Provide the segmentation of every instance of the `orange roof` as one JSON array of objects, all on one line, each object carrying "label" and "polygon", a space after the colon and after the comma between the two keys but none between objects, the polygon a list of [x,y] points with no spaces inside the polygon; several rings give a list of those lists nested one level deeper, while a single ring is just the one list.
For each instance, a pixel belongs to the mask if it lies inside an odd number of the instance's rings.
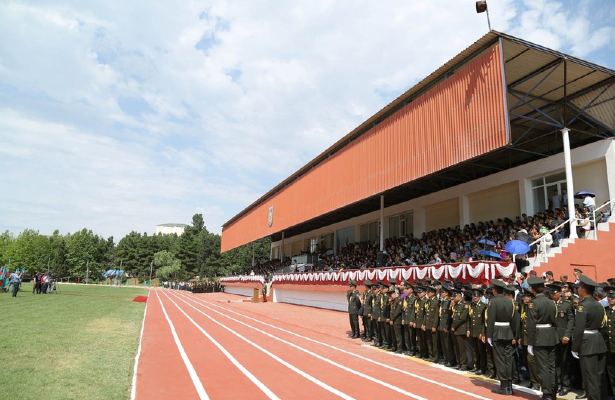
[{"label": "orange roof", "polygon": [[[254,240],[270,235],[418,178],[483,154],[507,144],[508,134],[502,68],[502,53],[499,43],[491,44],[483,38],[480,46],[483,50],[446,77],[436,82],[422,82],[410,90],[414,96],[406,95],[392,103],[268,193],[225,224],[222,235],[222,251],[226,251]],[[433,83],[427,90],[419,91],[429,83]]]}]

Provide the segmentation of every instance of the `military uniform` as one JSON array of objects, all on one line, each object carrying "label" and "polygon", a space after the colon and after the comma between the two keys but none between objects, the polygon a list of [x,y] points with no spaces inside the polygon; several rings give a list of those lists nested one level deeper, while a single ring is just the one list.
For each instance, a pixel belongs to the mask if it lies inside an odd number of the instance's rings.
[{"label": "military uniform", "polygon": [[373,291],[371,287],[372,285],[371,281],[365,281],[364,284],[367,288],[363,295],[362,301],[363,311],[363,321],[364,329],[363,340],[371,340],[372,336],[372,328],[371,319],[372,309]]},{"label": "military uniform", "polygon": [[402,306],[403,308],[402,300],[398,297],[392,299],[391,304],[390,318],[392,330],[392,338],[394,343],[392,347],[396,352],[401,353],[402,351]]},{"label": "military uniform", "polygon": [[348,306],[349,320],[351,328],[351,337],[356,338],[360,337],[359,317],[361,306],[360,294],[356,288],[356,283],[353,281],[351,281],[351,287],[355,287],[348,290],[347,294]]},{"label": "military uniform", "polygon": [[485,373],[487,368],[486,363],[486,352],[485,343],[481,340],[484,336],[485,332],[485,310],[488,306],[479,300],[470,304],[469,313],[469,322],[468,331],[470,332],[469,343],[474,356],[474,367],[477,372]]},{"label": "military uniform", "polygon": [[390,296],[388,291],[386,294],[383,294],[383,323],[382,328],[383,326],[383,332],[385,347],[389,350],[393,348],[392,337],[392,331],[390,323],[389,325],[390,320],[391,306],[391,301]]},{"label": "military uniform", "polygon": [[[599,332],[602,327],[606,325],[607,316],[605,310],[591,295],[588,295],[581,300],[576,310],[575,323],[571,349],[574,355],[578,356],[580,360],[580,365],[586,388],[586,392],[588,400],[597,400],[601,399],[601,381],[605,368],[607,347],[603,338]],[[597,284],[583,274],[579,279],[580,285],[592,288]]]},{"label": "military uniform", "polygon": [[[437,330],[439,319],[438,317],[439,313],[439,303],[438,298],[434,295],[433,297],[426,300],[425,305],[424,325],[425,327],[425,342],[427,346],[427,351],[432,362],[438,362],[438,341]],[[435,293],[433,287],[431,290]]]},{"label": "military uniform", "polygon": [[426,337],[424,329],[425,317],[425,313],[426,295],[417,299],[415,303],[415,312],[417,331],[417,336],[419,347],[419,358],[428,358],[429,356],[428,349],[426,341]]},{"label": "military uniform", "polygon": [[[555,325],[556,307],[555,302],[546,297],[544,293],[537,293],[529,306],[529,314],[527,318],[528,332],[528,353],[533,353],[535,357],[537,369],[539,372],[543,399],[555,399],[557,391],[555,376],[555,348],[559,341]],[[536,277],[530,277],[527,282],[533,288],[544,287],[544,280]]]},{"label": "military uniform", "polygon": [[454,344],[455,355],[459,369],[464,370],[469,369],[467,365],[466,346],[467,323],[468,323],[469,306],[462,299],[456,303],[453,302],[452,307],[452,313],[451,332],[455,340]]},{"label": "military uniform", "polygon": [[383,342],[381,331],[381,323],[380,323],[382,316],[381,288],[379,288],[377,293],[374,293],[372,300],[372,324],[375,336],[374,341],[375,339],[374,345],[378,346],[382,346]]},{"label": "military uniform", "polygon": [[500,389],[494,389],[493,392],[501,394],[512,394],[512,385],[514,361],[514,353],[513,340],[517,338],[518,328],[515,323],[515,309],[514,302],[503,295],[502,291],[506,289],[506,285],[501,281],[496,279],[492,281],[494,287],[499,288],[498,294],[493,298],[488,307],[487,314],[487,339],[493,347],[495,364],[497,376],[501,383]]},{"label": "military uniform", "polygon": [[575,315],[574,314],[574,307],[571,301],[564,299],[563,296],[556,302],[557,312],[555,322],[558,338],[558,343],[556,347],[556,382],[563,394],[568,391],[571,385],[569,370],[570,366],[570,343],[563,343],[564,338],[572,339]]},{"label": "military uniform", "polygon": [[528,369],[530,384],[530,388],[539,388],[540,384],[538,373],[536,366],[536,361],[534,355],[527,353],[528,337],[528,326],[529,304],[522,303],[520,307],[520,333],[519,337],[521,341],[523,353],[523,357],[525,357]]},{"label": "military uniform", "polygon": [[416,351],[416,342],[415,329],[412,325],[416,322],[415,315],[415,302],[416,298],[414,294],[410,294],[403,300],[402,305],[402,325],[403,337],[407,352],[412,356]]},{"label": "military uniform", "polygon": [[450,333],[452,318],[452,313],[451,306],[452,302],[450,298],[440,299],[438,331],[439,341],[445,363],[448,367],[454,363],[454,355]]}]

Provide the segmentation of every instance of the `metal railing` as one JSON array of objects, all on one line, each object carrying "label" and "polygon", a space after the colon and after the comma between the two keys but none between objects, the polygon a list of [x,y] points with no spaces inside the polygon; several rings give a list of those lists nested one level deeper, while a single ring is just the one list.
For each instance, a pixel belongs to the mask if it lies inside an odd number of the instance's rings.
[{"label": "metal railing", "polygon": [[613,209],[615,204],[615,200],[608,200],[600,206],[592,210],[592,215],[594,226],[594,239],[596,239],[597,241],[598,235],[598,228],[597,224],[600,223],[596,221],[596,216],[599,211],[604,208],[608,205],[610,208],[609,217],[613,215]]},{"label": "metal railing", "polygon": [[574,221],[578,221],[580,218],[573,217],[561,223],[534,241],[530,243],[529,247],[536,246],[536,250],[534,258],[530,267],[533,269],[538,259],[543,257],[546,259],[548,253],[548,249],[546,241],[548,235],[552,238],[552,234],[557,231],[563,228],[568,224]]},{"label": "metal railing", "polygon": [[[531,265],[532,269],[534,267],[538,259],[547,258],[548,248],[546,244],[547,235],[551,235],[555,232],[558,231],[573,221],[578,221],[582,219],[574,217],[567,220],[558,225],[547,233],[543,235],[536,240],[530,243],[530,248],[536,245],[536,253],[533,261]],[[597,240],[598,236],[598,221],[595,219],[598,212],[607,206],[610,206],[610,212],[609,216],[613,216],[613,210],[615,207],[615,200],[609,200],[598,207],[592,210],[592,218],[590,222],[593,223],[593,239]],[[571,231],[569,235],[570,238]]]}]

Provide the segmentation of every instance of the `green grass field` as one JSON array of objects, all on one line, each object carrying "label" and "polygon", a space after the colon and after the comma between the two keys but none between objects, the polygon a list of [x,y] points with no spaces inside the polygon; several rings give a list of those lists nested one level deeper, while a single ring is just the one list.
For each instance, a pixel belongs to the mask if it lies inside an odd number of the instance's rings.
[{"label": "green grass field", "polygon": [[31,284],[24,284],[16,299],[8,293],[0,293],[0,398],[9,399],[65,400],[70,399],[129,399],[133,363],[137,348],[145,304],[132,302],[134,296],[147,294],[146,289],[120,288],[73,285],[60,285],[57,294],[33,295]]}]

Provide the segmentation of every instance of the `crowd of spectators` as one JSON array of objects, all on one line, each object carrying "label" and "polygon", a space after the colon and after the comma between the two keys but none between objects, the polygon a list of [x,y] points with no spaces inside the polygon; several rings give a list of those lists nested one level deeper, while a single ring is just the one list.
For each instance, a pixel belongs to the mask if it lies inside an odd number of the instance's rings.
[{"label": "crowd of spectators", "polygon": [[[468,262],[479,260],[501,260],[505,262],[512,262],[512,255],[506,252],[505,245],[509,240],[521,240],[531,244],[544,235],[548,236],[541,246],[558,247],[560,240],[569,236],[569,225],[564,223],[568,218],[566,209],[557,208],[529,216],[525,214],[515,218],[504,218],[435,230],[423,233],[419,238],[411,235],[385,239],[385,252],[379,252],[379,243],[373,242],[350,243],[337,250],[336,255],[329,249],[319,249],[319,262],[314,265],[296,266],[291,264],[291,260],[287,258],[282,262],[278,260],[272,260],[254,267],[247,268],[246,272],[252,271],[257,274],[267,275],[276,272],[333,271],[349,269],[360,269],[377,267]],[[577,233],[579,237],[584,237],[587,231],[593,229],[591,218],[591,209],[583,205],[576,205]],[[529,256],[534,255],[539,248],[538,244],[532,246]],[[481,253],[487,251],[496,253],[498,257],[491,257]],[[549,234],[555,228],[564,225]]]}]

